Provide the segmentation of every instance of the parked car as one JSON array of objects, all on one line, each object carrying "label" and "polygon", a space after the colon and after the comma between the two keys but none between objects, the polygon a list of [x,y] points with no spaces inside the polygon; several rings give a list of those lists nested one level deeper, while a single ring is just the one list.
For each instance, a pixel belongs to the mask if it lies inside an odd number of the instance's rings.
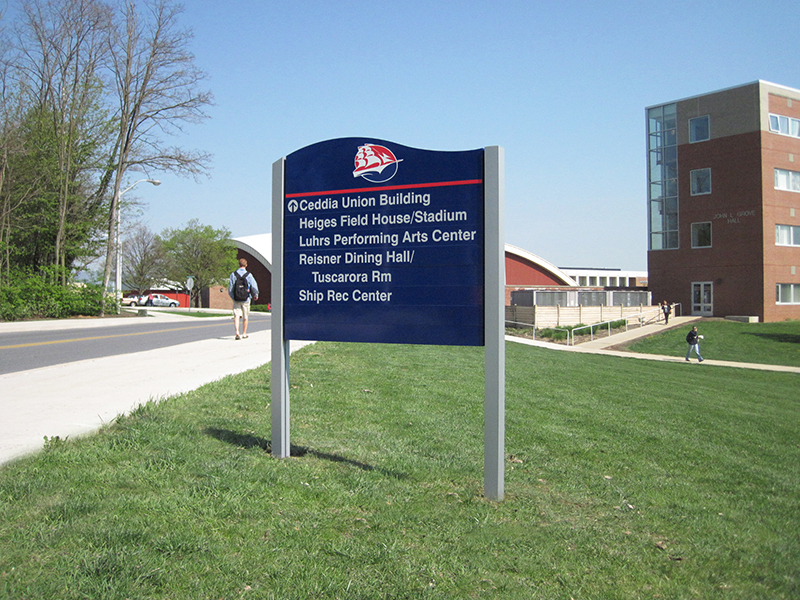
[{"label": "parked car", "polygon": [[134,294],[129,294],[123,298],[122,303],[123,305],[132,306],[130,307],[144,305],[146,300],[146,296],[141,296]]},{"label": "parked car", "polygon": [[168,297],[163,294],[154,293],[146,296],[141,296],[145,300],[144,305],[147,306],[155,306],[178,307],[179,305],[178,301],[174,299]]}]

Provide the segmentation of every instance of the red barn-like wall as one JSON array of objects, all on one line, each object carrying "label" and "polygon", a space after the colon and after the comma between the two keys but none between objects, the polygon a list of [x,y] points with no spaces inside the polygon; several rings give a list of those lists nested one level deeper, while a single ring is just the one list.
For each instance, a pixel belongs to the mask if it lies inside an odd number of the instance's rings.
[{"label": "red barn-like wall", "polygon": [[569,285],[569,283],[560,278],[551,271],[546,269],[542,266],[518,256],[512,255],[507,252],[505,253],[506,282],[506,286],[560,286]]}]

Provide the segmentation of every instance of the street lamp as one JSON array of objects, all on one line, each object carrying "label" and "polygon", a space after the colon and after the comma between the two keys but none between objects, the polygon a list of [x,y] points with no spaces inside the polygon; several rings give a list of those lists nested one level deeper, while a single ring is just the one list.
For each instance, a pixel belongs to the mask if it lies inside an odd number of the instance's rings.
[{"label": "street lamp", "polygon": [[119,315],[121,303],[121,262],[120,239],[121,215],[121,196],[130,190],[140,183],[147,182],[157,186],[162,185],[160,180],[146,178],[138,180],[117,194],[116,203],[116,213],[115,217],[116,225],[115,237],[116,259],[115,290],[115,294],[117,302],[117,312]]}]

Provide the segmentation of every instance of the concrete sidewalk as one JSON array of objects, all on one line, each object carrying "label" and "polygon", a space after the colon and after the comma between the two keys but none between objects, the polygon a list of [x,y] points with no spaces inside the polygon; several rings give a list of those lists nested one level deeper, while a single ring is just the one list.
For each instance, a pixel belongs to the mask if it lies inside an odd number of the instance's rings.
[{"label": "concrete sidewalk", "polygon": [[[207,383],[266,364],[271,360],[271,331],[251,333],[246,340],[235,341],[231,325],[231,335],[151,351],[87,360],[27,371],[0,375],[0,464],[42,448],[45,437],[74,437],[93,432],[117,417],[152,399],[156,400],[195,389]],[[78,319],[0,324],[0,331],[26,331],[48,329],[71,329],[122,324],[151,323],[158,321],[190,320],[195,318],[171,314],[167,311],[150,311],[152,317],[109,319]],[[312,342],[292,342],[292,351]],[[269,397],[264,397],[264,409],[268,411]]]},{"label": "concrete sidewalk", "polygon": [[[592,353],[627,358],[668,362],[686,363],[685,354],[678,354],[670,356],[637,353],[612,349],[621,344],[657,333],[679,328],[684,329],[687,334],[691,322],[702,320],[702,317],[672,317],[668,326],[661,323],[651,324],[607,337],[598,338],[594,340],[573,346],[534,340],[512,336],[505,336],[506,341],[571,352]],[[736,362],[710,359],[706,358],[702,364],[728,367],[783,372],[800,373],[800,367]],[[693,356],[691,363],[697,364],[697,360]],[[681,351],[685,352],[686,346],[681,346]]]}]

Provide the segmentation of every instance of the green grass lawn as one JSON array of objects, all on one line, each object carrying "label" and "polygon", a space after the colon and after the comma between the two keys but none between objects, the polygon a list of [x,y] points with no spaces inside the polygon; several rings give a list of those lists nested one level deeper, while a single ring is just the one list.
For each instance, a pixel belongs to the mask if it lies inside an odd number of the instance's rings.
[{"label": "green grass lawn", "polygon": [[[701,354],[706,358],[731,361],[792,366],[800,366],[800,321],[789,321],[770,323],[744,323],[729,321],[704,319],[695,323],[698,327],[698,332],[706,337],[700,341]],[[685,355],[687,347],[685,338],[692,325],[688,325],[635,341],[626,347],[628,351],[665,355]],[[692,359],[696,359],[693,352]]]},{"label": "green grass lawn", "polygon": [[496,504],[482,498],[483,351],[473,348],[317,343],[292,355],[292,459],[276,460],[270,456],[269,367],[231,377],[159,403],[149,403],[94,436],[72,441],[50,440],[43,452],[0,468],[0,599],[411,599],[420,598],[565,599],[792,599],[800,597],[800,411],[796,375],[571,353],[507,344],[506,500]]}]

